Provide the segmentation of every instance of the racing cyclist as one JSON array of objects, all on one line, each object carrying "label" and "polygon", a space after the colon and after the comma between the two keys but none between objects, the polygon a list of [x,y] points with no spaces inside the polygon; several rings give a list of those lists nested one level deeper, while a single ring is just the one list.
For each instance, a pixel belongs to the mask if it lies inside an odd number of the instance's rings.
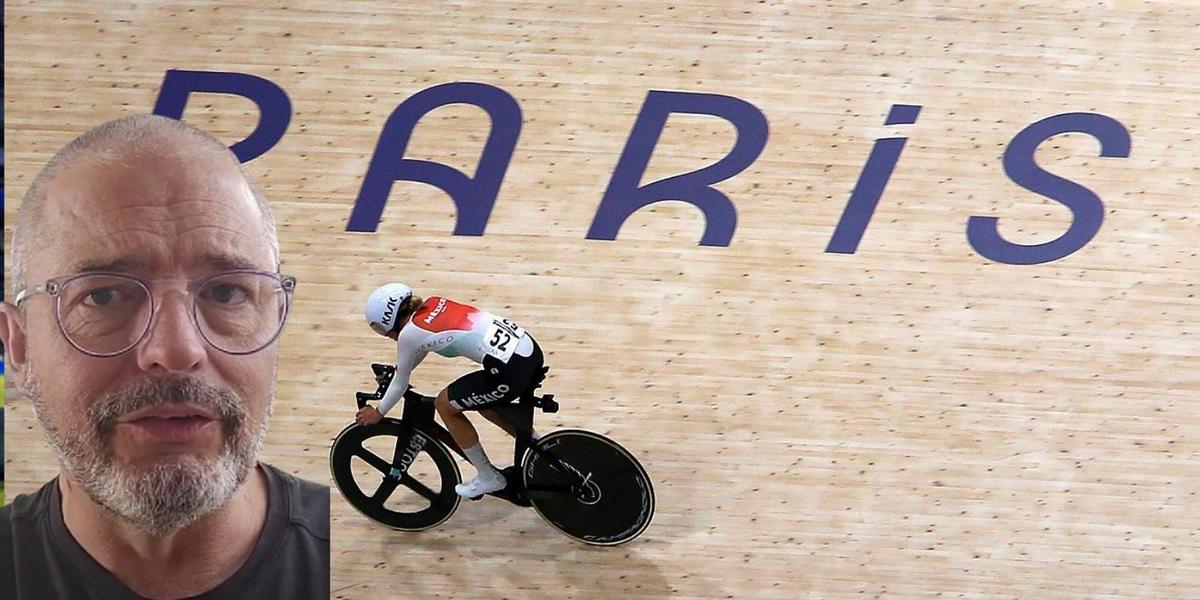
[{"label": "racing cyclist", "polygon": [[517,431],[510,422],[491,408],[514,401],[533,384],[543,365],[543,353],[532,337],[521,327],[499,316],[438,296],[422,299],[403,283],[389,283],[373,291],[368,298],[364,314],[373,331],[397,341],[396,371],[377,408],[368,405],[357,412],[355,421],[363,426],[377,423],[399,402],[408,388],[412,371],[432,351],[446,357],[466,357],[483,367],[456,380],[437,394],[435,407],[453,438],[478,472],[473,480],[456,486],[456,492],[463,497],[476,497],[503,489],[506,485],[505,478],[487,457],[475,428],[463,412],[474,409],[515,437]]}]

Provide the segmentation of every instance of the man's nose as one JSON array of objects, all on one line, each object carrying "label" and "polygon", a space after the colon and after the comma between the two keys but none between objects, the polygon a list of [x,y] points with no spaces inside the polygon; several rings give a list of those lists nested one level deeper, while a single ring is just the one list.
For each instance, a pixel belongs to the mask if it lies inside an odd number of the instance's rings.
[{"label": "man's nose", "polygon": [[190,301],[186,292],[165,294],[153,317],[147,337],[137,348],[138,364],[143,371],[187,372],[194,371],[204,361],[207,351],[206,343],[193,323],[189,315]]}]

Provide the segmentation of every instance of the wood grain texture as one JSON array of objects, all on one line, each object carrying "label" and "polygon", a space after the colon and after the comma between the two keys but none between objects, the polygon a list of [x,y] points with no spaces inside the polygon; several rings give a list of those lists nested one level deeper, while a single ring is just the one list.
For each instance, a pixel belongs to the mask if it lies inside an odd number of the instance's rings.
[{"label": "wood grain texture", "polygon": [[[530,512],[491,499],[466,505],[440,529],[416,535],[384,531],[333,497],[335,598],[491,598],[1175,598],[1193,596],[1200,579],[1200,470],[1195,283],[1200,10],[1186,2],[699,2],[283,2],[242,4],[81,3],[42,1],[5,4],[6,218],[45,159],[75,135],[106,119],[151,109],[166,69],[239,70],[268,78],[287,90],[296,111],[282,142],[248,166],[272,199],[287,272],[299,277],[295,311],[282,339],[279,396],[266,457],[294,473],[326,481],[328,444],[353,415],[353,391],[369,387],[368,362],[388,359],[393,350],[362,325],[361,304],[374,285],[397,279],[505,314],[530,329],[548,351],[549,382],[564,407],[540,427],[575,426],[610,434],[643,459],[656,484],[659,511],[647,534],[629,546],[599,550],[569,542]],[[399,102],[432,85],[457,81],[488,82],[514,95],[523,110],[523,130],[484,237],[453,237],[454,204],[431,186],[398,181],[377,234],[346,233],[346,222],[384,122]],[[739,222],[730,247],[698,247],[703,221],[696,208],[670,201],[634,213],[613,243],[584,237],[648,90],[730,94],[754,104],[771,123],[768,144],[753,166],[717,186],[737,205]],[[994,263],[973,252],[964,233],[969,215],[998,215],[1006,238],[1026,245],[1056,238],[1072,220],[1066,207],[1015,186],[1004,174],[1000,156],[1015,133],[1042,117],[1076,111],[1099,112],[1122,122],[1134,140],[1128,159],[1098,158],[1097,140],[1079,133],[1056,137],[1038,148],[1039,164],[1092,190],[1106,202],[1104,227],[1087,247],[1056,263],[1020,267]],[[910,139],[856,255],[826,254],[826,246],[875,139],[899,134]],[[673,115],[642,181],[646,182],[711,165],[732,146],[732,127],[718,119]],[[436,110],[418,125],[407,154],[473,172],[489,123],[481,111],[459,105]],[[54,467],[25,400],[9,395],[6,439],[9,498],[45,482]],[[254,125],[254,107],[243,98],[193,97],[184,119],[234,142]],[[430,357],[414,377],[419,388],[433,391],[469,365]],[[923,105],[913,126],[882,126],[890,105]],[[500,433],[480,426],[493,459],[507,455]]]}]

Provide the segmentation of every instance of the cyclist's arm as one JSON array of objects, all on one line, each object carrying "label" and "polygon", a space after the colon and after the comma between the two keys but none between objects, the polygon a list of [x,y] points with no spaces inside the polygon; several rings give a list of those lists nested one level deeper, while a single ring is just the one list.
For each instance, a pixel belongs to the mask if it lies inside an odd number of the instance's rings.
[{"label": "cyclist's arm", "polygon": [[402,332],[397,345],[397,356],[395,373],[378,407],[380,414],[385,416],[400,400],[408,387],[412,371],[425,357],[429,353],[425,351],[420,351],[409,336],[405,336]]}]

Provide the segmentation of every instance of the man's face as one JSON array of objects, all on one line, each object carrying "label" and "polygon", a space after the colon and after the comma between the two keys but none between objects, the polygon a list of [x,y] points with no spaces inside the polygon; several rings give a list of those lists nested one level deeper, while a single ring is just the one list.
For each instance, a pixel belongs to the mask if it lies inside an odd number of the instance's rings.
[{"label": "man's face", "polygon": [[178,528],[222,505],[247,476],[265,431],[274,389],[276,350],[274,344],[254,354],[233,356],[208,345],[190,320],[186,282],[238,267],[273,271],[275,259],[251,191],[230,159],[178,140],[155,149],[102,160],[83,159],[72,164],[50,183],[41,221],[44,240],[28,240],[27,285],[91,270],[119,271],[152,283],[156,312],[149,336],[123,355],[100,358],[81,353],[64,338],[54,320],[53,299],[42,293],[25,300],[26,360],[23,383],[70,479],[85,489],[95,500],[144,529],[161,532]]}]

